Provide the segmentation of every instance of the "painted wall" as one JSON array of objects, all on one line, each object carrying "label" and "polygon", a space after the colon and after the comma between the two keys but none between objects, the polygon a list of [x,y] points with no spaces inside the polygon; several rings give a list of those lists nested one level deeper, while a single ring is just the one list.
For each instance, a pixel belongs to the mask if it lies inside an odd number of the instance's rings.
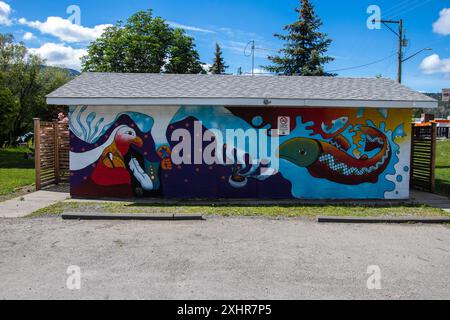
[{"label": "painted wall", "polygon": [[[266,108],[244,107],[184,107],[78,106],[70,108],[71,154],[71,192],[73,196],[102,197],[150,197],[161,196],[169,198],[273,198],[340,199],[360,198],[377,199],[404,199],[409,197],[410,137],[411,109],[337,108]],[[258,140],[267,139],[270,157],[262,157],[261,147],[256,155],[250,152],[250,141],[241,148],[228,149],[227,141],[218,138],[222,132],[224,138],[231,129],[258,133]],[[285,135],[277,135],[281,117],[290,120]],[[210,163],[204,159],[206,152],[225,161],[218,163]]]}]

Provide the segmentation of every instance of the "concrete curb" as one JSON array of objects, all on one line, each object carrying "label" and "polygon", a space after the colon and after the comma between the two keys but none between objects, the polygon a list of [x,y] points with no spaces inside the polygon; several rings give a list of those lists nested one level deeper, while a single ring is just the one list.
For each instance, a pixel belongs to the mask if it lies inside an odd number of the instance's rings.
[{"label": "concrete curb", "polygon": [[93,213],[95,214],[79,213],[62,213],[62,220],[125,220],[154,221],[201,221],[206,220],[200,215],[190,215],[168,214],[105,214],[101,214]]},{"label": "concrete curb", "polygon": [[360,224],[365,223],[386,223],[391,224],[414,223],[435,224],[450,223],[450,218],[444,217],[343,217],[323,216],[319,216],[317,219],[319,223],[356,223]]},{"label": "concrete curb", "polygon": [[360,199],[336,200],[328,200],[286,199],[261,199],[257,200],[253,199],[184,199],[176,198],[172,199],[150,198],[134,198],[130,199],[110,198],[87,198],[73,197],[69,199],[65,202],[72,202],[81,203],[86,202],[99,203],[108,202],[113,203],[118,202],[122,202],[146,205],[158,205],[162,206],[166,205],[183,206],[195,206],[199,205],[220,206],[232,205],[253,206],[267,205],[268,206],[297,206],[320,205],[364,206],[379,207],[406,205],[417,205],[422,204],[416,201],[406,199],[392,200],[384,200],[376,199],[364,200]]}]

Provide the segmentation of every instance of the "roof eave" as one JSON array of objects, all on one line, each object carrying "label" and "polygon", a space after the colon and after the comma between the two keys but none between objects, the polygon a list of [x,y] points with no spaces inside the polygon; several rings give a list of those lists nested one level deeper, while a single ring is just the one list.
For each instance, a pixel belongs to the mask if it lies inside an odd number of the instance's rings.
[{"label": "roof eave", "polygon": [[435,108],[439,105],[437,101],[411,101],[389,100],[350,100],[328,99],[299,99],[243,98],[101,98],[47,97],[47,104],[52,105],[112,105],[121,106],[125,105],[144,106],[175,106],[179,105],[188,106],[212,106],[216,105],[221,106],[252,106],[259,107],[263,106],[267,107],[271,106],[288,107],[343,107],[358,108],[362,107],[375,108]]}]

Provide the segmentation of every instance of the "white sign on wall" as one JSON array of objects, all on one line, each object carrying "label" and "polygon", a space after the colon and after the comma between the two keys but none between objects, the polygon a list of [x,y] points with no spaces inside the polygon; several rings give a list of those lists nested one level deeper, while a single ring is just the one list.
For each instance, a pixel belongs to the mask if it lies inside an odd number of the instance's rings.
[{"label": "white sign on wall", "polygon": [[278,132],[279,136],[285,136],[290,135],[290,117],[288,116],[282,116],[278,117]]}]

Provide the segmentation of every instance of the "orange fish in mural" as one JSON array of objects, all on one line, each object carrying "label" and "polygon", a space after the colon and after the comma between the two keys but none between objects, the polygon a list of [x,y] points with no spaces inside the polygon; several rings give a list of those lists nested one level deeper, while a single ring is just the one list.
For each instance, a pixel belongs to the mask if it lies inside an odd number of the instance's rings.
[{"label": "orange fish in mural", "polygon": [[364,126],[359,129],[365,134],[366,140],[365,152],[369,152],[378,149],[380,149],[374,156],[370,158],[365,154],[358,158],[353,157],[346,152],[348,145],[343,142],[340,136],[340,145],[334,141],[331,143],[314,139],[304,138],[294,138],[287,141],[280,146],[279,157],[293,163],[298,166],[307,168],[311,175],[317,178],[321,178],[342,184],[355,185],[366,183],[378,183],[379,175],[384,172],[390,161],[392,154],[392,149],[385,135],[379,130],[373,127]]}]

